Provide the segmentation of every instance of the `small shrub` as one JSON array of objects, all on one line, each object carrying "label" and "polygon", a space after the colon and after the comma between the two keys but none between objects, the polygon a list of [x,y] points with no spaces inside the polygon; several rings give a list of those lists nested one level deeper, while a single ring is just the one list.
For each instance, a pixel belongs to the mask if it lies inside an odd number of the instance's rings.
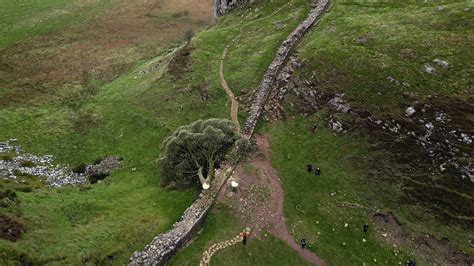
[{"label": "small shrub", "polygon": [[230,151],[227,155],[227,159],[231,164],[235,164],[241,160],[242,158],[246,157],[248,153],[252,150],[255,144],[254,142],[250,141],[245,138],[241,138],[236,141],[234,145]]},{"label": "small shrub", "polygon": [[105,158],[99,157],[101,158],[97,158],[97,159],[93,161],[93,165],[95,165],[100,164],[103,160]]},{"label": "small shrub", "polygon": [[97,183],[100,180],[102,180],[109,176],[109,173],[102,173],[98,174],[93,174],[88,177],[90,183],[93,184]]},{"label": "small shrub", "polygon": [[20,187],[16,188],[16,190],[22,192],[27,193],[32,192],[33,189],[32,188],[28,186],[23,186],[25,187]]},{"label": "small shrub", "polygon": [[27,167],[30,168],[35,166],[35,164],[33,162],[29,161],[23,161],[19,164],[23,167]]},{"label": "small shrub", "polygon": [[0,238],[14,242],[20,238],[25,229],[24,225],[3,214],[0,214]]},{"label": "small shrub", "polygon": [[13,191],[9,189],[8,189],[4,191],[0,191],[0,199],[8,198],[12,200],[15,200],[17,196],[17,194]]},{"label": "small shrub", "polygon": [[72,172],[76,173],[81,174],[85,173],[87,166],[88,165],[84,163],[80,163],[80,164],[73,168],[72,171]]},{"label": "small shrub", "polygon": [[186,43],[189,43],[194,36],[194,31],[191,29],[189,29],[185,31],[184,35],[184,39]]},{"label": "small shrub", "polygon": [[0,158],[2,159],[0,160],[7,161],[12,161],[14,159],[14,155],[13,155],[10,153],[2,153]]},{"label": "small shrub", "polygon": [[189,15],[189,11],[187,10],[183,10],[185,11],[173,13],[171,16],[173,18],[179,18],[184,17]]}]

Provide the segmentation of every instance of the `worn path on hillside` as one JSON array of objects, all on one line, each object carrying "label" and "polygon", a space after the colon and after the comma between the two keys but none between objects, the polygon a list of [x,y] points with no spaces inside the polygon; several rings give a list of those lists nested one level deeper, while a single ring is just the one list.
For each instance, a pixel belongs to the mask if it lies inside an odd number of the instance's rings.
[{"label": "worn path on hillside", "polygon": [[231,100],[231,117],[232,121],[234,124],[237,132],[240,132],[240,124],[238,118],[238,102],[235,97],[234,93],[232,91],[229,87],[225,79],[224,74],[224,60],[226,56],[228,50],[227,46],[224,50],[220,60],[220,70],[219,68],[220,81],[222,86]]},{"label": "worn path on hillside", "polygon": [[[259,155],[255,153],[249,156],[246,164],[257,172],[252,174],[245,173],[244,164],[240,163],[227,183],[217,196],[217,204],[224,202],[230,206],[245,226],[251,226],[256,237],[260,237],[261,230],[267,230],[278,238],[284,241],[303,258],[314,265],[324,265],[324,261],[309,250],[301,248],[289,232],[284,215],[284,191],[276,170],[272,167],[270,159],[270,146],[267,136],[256,135],[257,145],[263,153]],[[319,0],[313,8],[308,18],[293,31],[279,50],[276,58],[270,66],[265,75],[251,110],[249,118],[246,123],[246,134],[250,137],[256,124],[274,78],[279,71],[280,67],[288,56],[291,49],[310,27],[315,24],[320,15],[329,7],[329,0]],[[220,59],[220,67],[219,72],[221,85],[231,100],[231,119],[240,133],[240,124],[238,120],[238,103],[232,91],[225,80],[224,69],[224,61],[229,48],[235,41],[237,34],[225,48]],[[240,183],[238,192],[229,191],[231,181]],[[262,192],[268,198],[261,198]],[[241,26],[239,34],[243,33]],[[281,11],[282,7],[275,12]]]},{"label": "worn path on hillside", "polygon": [[[239,164],[236,168],[234,173],[225,186],[226,189],[221,190],[217,197],[217,207],[222,203],[229,207],[243,226],[252,228],[252,238],[261,238],[263,233],[267,231],[286,243],[303,258],[307,261],[315,265],[324,265],[324,261],[307,249],[302,249],[289,232],[284,213],[284,191],[277,172],[272,166],[270,158],[270,146],[269,137],[265,135],[257,135],[255,136],[259,150],[249,155],[246,161]],[[233,181],[237,182],[239,185],[238,191],[232,191],[229,184]]]},{"label": "worn path on hillside", "polygon": [[243,28],[262,20],[273,16],[278,13],[289,4],[287,3],[276,10],[269,15],[259,19],[253,20],[247,23],[240,27],[238,35],[235,35],[225,48],[221,56],[220,61],[219,73],[221,86],[223,87],[231,101],[231,108],[230,112],[232,121],[235,125],[236,131],[240,133],[241,129],[240,123],[238,119],[238,109],[239,105],[237,100],[233,92],[230,88],[225,78],[224,71],[224,63],[228,50],[236,41],[238,36],[243,33]]}]

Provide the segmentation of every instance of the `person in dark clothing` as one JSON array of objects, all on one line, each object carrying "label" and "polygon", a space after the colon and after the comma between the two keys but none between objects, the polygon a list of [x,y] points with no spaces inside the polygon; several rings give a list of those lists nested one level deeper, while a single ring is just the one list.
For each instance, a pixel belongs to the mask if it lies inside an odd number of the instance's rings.
[{"label": "person in dark clothing", "polygon": [[416,262],[409,260],[408,260],[403,264],[406,266],[416,266]]},{"label": "person in dark clothing", "polygon": [[301,239],[301,247],[304,248],[305,248],[306,244],[306,240],[305,239]]},{"label": "person in dark clothing", "polygon": [[369,225],[368,224],[364,224],[363,229],[366,234],[368,231]]},{"label": "person in dark clothing", "polygon": [[316,132],[317,130],[317,124],[313,124],[312,129],[313,132]]},{"label": "person in dark clothing", "polygon": [[313,169],[313,165],[311,164],[309,164],[308,163],[307,168],[308,173],[311,173]]},{"label": "person in dark clothing", "polygon": [[249,236],[249,232],[248,231],[244,231],[240,233],[240,235],[242,238],[243,245],[246,245],[248,236]]},{"label": "person in dark clothing", "polygon": [[319,167],[317,169],[316,167],[315,175],[320,175],[321,171]]}]

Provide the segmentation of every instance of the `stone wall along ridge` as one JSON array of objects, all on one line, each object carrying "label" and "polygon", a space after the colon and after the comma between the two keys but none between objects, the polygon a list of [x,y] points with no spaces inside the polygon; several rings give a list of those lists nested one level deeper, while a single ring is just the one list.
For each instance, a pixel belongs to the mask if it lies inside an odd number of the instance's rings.
[{"label": "stone wall along ridge", "polygon": [[276,56],[266,71],[262,80],[258,88],[253,102],[250,108],[249,115],[244,125],[243,134],[249,137],[252,135],[270,93],[273,84],[279,71],[288,57],[292,49],[304,35],[315,23],[321,15],[329,6],[329,0],[319,0],[315,2],[309,14],[307,19],[300,24],[287,38],[282,44],[278,51]]}]

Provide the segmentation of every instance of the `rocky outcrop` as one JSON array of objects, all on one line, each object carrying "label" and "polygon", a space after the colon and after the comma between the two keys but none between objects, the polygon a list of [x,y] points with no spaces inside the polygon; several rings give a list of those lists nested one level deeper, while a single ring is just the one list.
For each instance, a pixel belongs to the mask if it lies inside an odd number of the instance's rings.
[{"label": "rocky outcrop", "polygon": [[179,222],[175,223],[170,231],[166,232],[155,237],[150,244],[145,247],[143,251],[134,253],[130,259],[129,265],[163,265],[181,248],[186,245],[193,235],[199,228],[211,207],[218,192],[227,179],[232,173],[234,167],[224,165],[217,171],[210,190],[201,192],[198,199],[184,212]]},{"label": "rocky outcrop", "polygon": [[49,155],[39,156],[31,154],[27,154],[23,153],[21,147],[11,144],[17,140],[11,140],[9,141],[0,143],[0,153],[7,154],[0,159],[0,178],[18,181],[19,179],[20,182],[23,176],[34,176],[40,178],[45,178],[51,187],[60,187],[66,185],[72,185],[87,184],[89,179],[83,174],[73,172],[66,167],[63,167],[53,164],[53,156]]},{"label": "rocky outcrop", "polygon": [[243,131],[245,135],[250,136],[252,135],[264,107],[271,91],[272,86],[283,64],[287,59],[292,49],[309,29],[314,25],[316,21],[326,9],[329,5],[329,0],[318,0],[310,12],[308,18],[304,21],[292,32],[279,49],[275,58],[268,68],[264,75],[263,79],[258,88],[253,102],[250,108],[250,112],[245,124]]},{"label": "rocky outcrop", "polygon": [[214,3],[214,13],[216,18],[225,14],[237,6],[255,2],[255,0],[215,0]]},{"label": "rocky outcrop", "polygon": [[50,187],[54,188],[69,185],[81,185],[90,183],[89,176],[100,175],[104,176],[109,174],[113,170],[119,167],[121,163],[120,157],[109,157],[102,160],[99,163],[91,165],[84,165],[82,172],[74,172],[68,166],[54,165],[53,155],[46,155],[40,156],[23,152],[22,147],[12,144],[17,140],[13,139],[5,142],[0,142],[0,167],[0,178],[12,180],[16,182],[21,181],[26,176],[33,176],[46,180]]}]

